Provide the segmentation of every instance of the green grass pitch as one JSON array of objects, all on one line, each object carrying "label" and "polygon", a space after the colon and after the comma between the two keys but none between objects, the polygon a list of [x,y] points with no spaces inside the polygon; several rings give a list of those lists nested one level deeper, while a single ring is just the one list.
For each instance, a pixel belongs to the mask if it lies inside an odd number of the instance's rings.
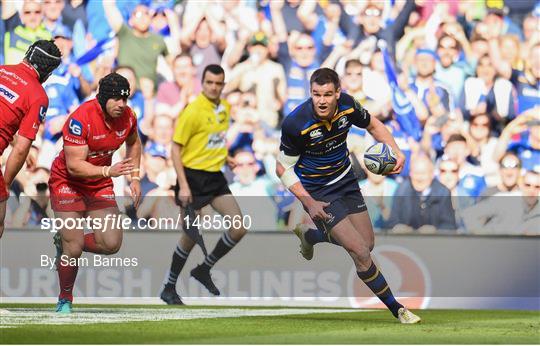
[{"label": "green grass pitch", "polygon": [[0,308],[7,309],[11,312],[0,315],[0,344],[81,344],[178,343],[201,344],[405,344],[540,344],[540,313],[536,311],[521,311],[431,310],[415,311],[424,319],[420,325],[401,325],[386,310],[368,311],[345,309],[273,307],[225,307],[193,306],[176,308],[154,305],[75,305],[73,314],[69,316],[58,316],[52,313],[54,306],[45,304],[1,304]]}]

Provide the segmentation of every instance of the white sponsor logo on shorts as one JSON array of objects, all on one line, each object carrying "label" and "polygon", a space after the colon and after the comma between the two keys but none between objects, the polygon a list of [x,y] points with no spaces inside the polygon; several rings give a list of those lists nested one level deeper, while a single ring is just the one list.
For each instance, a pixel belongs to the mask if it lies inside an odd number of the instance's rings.
[{"label": "white sponsor logo on shorts", "polygon": [[75,199],[62,199],[64,200],[60,200],[59,203],[60,205],[64,205],[74,203],[75,201]]},{"label": "white sponsor logo on shorts", "polygon": [[115,195],[113,194],[109,194],[105,195],[101,195],[100,197],[106,199],[113,200],[115,199]]},{"label": "white sponsor logo on shorts", "polygon": [[63,186],[58,190],[60,192],[58,193],[67,194],[73,194],[77,193],[68,186],[65,185]]}]

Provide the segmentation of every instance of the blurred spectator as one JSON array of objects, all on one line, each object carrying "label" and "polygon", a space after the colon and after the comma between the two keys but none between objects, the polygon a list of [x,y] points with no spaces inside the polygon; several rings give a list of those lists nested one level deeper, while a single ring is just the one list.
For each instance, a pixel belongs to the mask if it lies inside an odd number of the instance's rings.
[{"label": "blurred spectator", "polygon": [[492,136],[490,119],[488,115],[484,114],[477,114],[470,119],[469,130],[467,134],[467,138],[471,152],[471,157],[477,162],[479,162],[482,172],[485,177],[487,185],[491,186],[495,184],[497,172],[497,162],[492,158],[497,144],[497,137]]},{"label": "blurred spectator", "polygon": [[286,97],[286,89],[285,74],[282,66],[275,62],[269,59],[268,38],[263,32],[257,32],[250,40],[247,48],[249,55],[248,59],[236,65],[229,75],[229,80],[226,88],[224,92],[231,90],[238,89],[243,92],[250,90],[255,92],[257,99],[257,111],[261,120],[269,126],[274,128],[278,126],[278,112],[282,107]]},{"label": "blurred spectator", "polygon": [[524,70],[522,71],[513,68],[509,62],[503,60],[501,56],[501,48],[498,39],[499,33],[495,27],[489,34],[489,50],[492,61],[499,74],[504,78],[510,80],[516,89],[518,101],[518,109],[517,114],[520,115],[529,110],[537,114],[540,112],[540,42],[537,42],[530,46],[526,54]]},{"label": "blurred spectator", "polygon": [[54,215],[50,206],[48,183],[50,171],[46,168],[40,168],[36,169],[32,174],[31,178],[24,187],[24,193],[22,193],[19,199],[20,203],[19,207],[15,212],[13,216],[12,223],[12,227],[36,226],[40,225],[41,219],[54,217]]},{"label": "blurred spectator", "polygon": [[399,14],[393,21],[392,25],[384,26],[383,12],[376,2],[374,3],[369,3],[363,10],[359,17],[359,22],[361,25],[361,31],[360,36],[362,40],[371,36],[375,36],[378,40],[385,41],[391,55],[394,56],[396,43],[398,39],[403,36],[405,27],[409,21],[409,17],[415,8],[415,2],[411,0],[407,0],[404,6],[399,13]]},{"label": "blurred spectator", "polygon": [[169,55],[165,42],[162,36],[149,31],[152,17],[154,13],[149,7],[142,4],[137,4],[131,13],[128,24],[131,26],[125,24],[121,13],[117,6],[115,0],[103,1],[103,5],[106,18],[113,31],[117,34],[118,40],[118,63],[133,68],[137,79],[139,88],[146,99],[152,98],[154,94],[154,90],[157,86],[157,60],[160,55],[165,56]]},{"label": "blurred spectator", "polygon": [[172,65],[173,81],[169,82],[168,81],[162,82],[159,86],[156,97],[156,112],[159,114],[166,114],[176,119],[185,106],[195,98],[200,92],[201,88],[200,81],[196,79],[196,70],[190,55],[184,52],[176,56],[173,61]]},{"label": "blurred spectator", "polygon": [[[289,37],[287,31],[281,11],[283,5],[282,1],[270,2],[272,17],[272,21],[277,39],[279,43],[278,58],[279,63],[284,67],[287,80],[287,90],[286,94],[288,97],[285,103],[283,111],[286,116],[309,96],[310,85],[309,84],[309,78],[314,71],[320,67],[330,52],[331,48],[332,37],[325,38],[320,56],[316,54],[315,41],[306,31],[293,36]],[[292,46],[290,48],[287,42],[288,37]]]},{"label": "blurred spectator", "polygon": [[533,171],[525,171],[521,178],[519,185],[521,190],[517,193],[500,193],[490,197],[470,208],[464,212],[464,219],[467,231],[471,233],[482,234],[504,234],[527,235],[540,235],[540,205],[539,201],[540,193],[540,174]]},{"label": "blurred spectator", "polygon": [[29,46],[34,42],[41,39],[48,40],[52,38],[51,34],[45,27],[43,23],[43,7],[40,0],[25,0],[18,14],[15,7],[18,4],[14,1],[2,0],[2,19],[5,24],[4,49],[4,64],[15,64],[20,63]]},{"label": "blurred spectator", "polygon": [[452,206],[455,212],[456,221],[457,227],[463,227],[462,215],[463,210],[469,207],[475,203],[475,199],[467,189],[463,185],[460,181],[459,174],[459,165],[454,161],[444,157],[439,163],[438,168],[438,173],[437,175],[439,180],[444,186],[450,190],[450,193],[452,202]]},{"label": "blurred spectator", "polygon": [[471,146],[463,135],[459,134],[452,134],[448,140],[444,149],[443,158],[455,161],[458,165],[459,173],[459,185],[468,196],[474,197],[478,197],[486,186],[484,174],[478,162],[471,155]]},{"label": "blurred spectator", "polygon": [[467,118],[471,115],[486,113],[490,115],[490,119],[499,126],[496,128],[499,132],[508,119],[513,119],[515,116],[515,109],[512,84],[506,79],[497,77],[497,73],[491,61],[490,55],[484,55],[478,61],[476,69],[476,76],[467,78],[463,90],[463,102],[465,114]]},{"label": "blurred spectator", "polygon": [[149,135],[149,139],[147,143],[148,146],[155,144],[165,149],[169,157],[174,129],[173,125],[174,125],[172,118],[166,115],[157,115],[152,119],[152,124],[151,131]]},{"label": "blurred spectator", "polygon": [[497,28],[500,34],[511,34],[516,36],[521,37],[521,31],[519,27],[510,20],[505,14],[505,10],[503,6],[487,6],[487,13],[482,20],[488,27],[493,28]]},{"label": "blurred spectator", "polygon": [[518,188],[518,183],[520,175],[521,167],[521,162],[519,158],[515,153],[511,152],[506,152],[502,158],[499,164],[499,181],[495,186],[491,186],[485,189],[482,194],[482,199],[499,193],[506,192],[515,192]]},{"label": "blurred spectator", "polygon": [[[341,89],[352,96],[362,104],[362,106],[368,110],[372,116],[379,117],[384,108],[383,104],[374,100],[367,96],[364,90],[363,73],[364,68],[360,60],[356,59],[346,60],[344,74],[341,81]],[[350,130],[353,131],[360,130],[354,127]],[[364,133],[366,131],[361,130]]]},{"label": "blurred spectator", "polygon": [[72,32],[74,29],[76,21],[80,21],[82,26],[86,29],[88,26],[88,21],[86,11],[86,6],[87,0],[69,0],[65,2],[65,5],[62,11],[62,23],[68,27]]},{"label": "blurred spectator", "polygon": [[[447,87],[436,80],[435,75],[437,55],[434,51],[426,49],[419,49],[416,53],[416,58],[415,63],[417,75],[410,87],[424,103],[428,111],[430,116],[440,117],[450,111],[454,103],[451,93],[448,91]],[[416,114],[422,114],[422,110],[417,110]]]},{"label": "blurred spectator", "polygon": [[141,190],[141,195],[144,196],[150,191],[158,187],[157,182],[157,178],[160,172],[164,172],[167,167],[167,159],[168,155],[166,149],[156,144],[150,144],[145,147],[144,152],[142,163],[142,167]]},{"label": "blurred spectator", "polygon": [[51,33],[53,37],[59,35],[59,33],[63,33],[67,30],[72,30],[64,25],[62,21],[62,12],[64,8],[65,4],[65,0],[44,0],[43,2],[44,24],[47,30]]},{"label": "blurred spectator", "polygon": [[187,6],[184,12],[182,23],[183,23],[180,44],[181,42],[182,52],[187,52],[192,57],[196,70],[197,80],[202,80],[202,74],[205,67],[210,64],[221,64],[222,57],[226,47],[225,32],[223,23],[216,18],[214,13],[211,9],[210,2],[187,2],[193,6]]},{"label": "blurred spectator", "polygon": [[[158,179],[161,182],[153,189],[144,195],[145,196],[136,212],[136,218],[153,218],[157,219],[162,218],[166,218],[177,219],[179,210],[174,199],[174,192],[173,188],[175,183],[176,176],[168,171],[163,171],[159,174]],[[163,226],[170,230],[174,225],[170,223],[169,225]]]},{"label": "blurred spectator", "polygon": [[398,185],[394,180],[381,175],[374,174],[367,170],[366,169],[367,179],[360,181],[359,184],[362,194],[365,198],[370,218],[373,224],[374,230],[379,231],[385,228],[387,222],[390,216],[393,199]]},{"label": "blurred spectator", "polygon": [[255,157],[253,152],[241,149],[234,154],[234,166],[233,171],[235,175],[235,182],[230,185],[231,190],[235,195],[242,196],[273,196],[274,192],[273,184],[265,175],[261,176],[257,176],[257,174],[261,168]]},{"label": "blurred spectator", "polygon": [[451,231],[456,230],[455,215],[450,196],[450,191],[434,177],[434,169],[433,164],[429,158],[422,154],[414,155],[411,161],[410,178],[402,182],[397,189],[393,201],[391,213],[388,223],[388,228],[397,233],[416,231],[422,233],[434,233],[438,231]]},{"label": "blurred spectator", "polygon": [[57,29],[54,37],[55,43],[59,48],[62,54],[62,64],[54,71],[52,76],[60,76],[65,79],[68,80],[71,87],[77,94],[79,100],[83,100],[89,96],[92,92],[92,83],[94,82],[94,78],[88,66],[79,66],[76,62],[73,52],[73,35],[69,28],[63,25],[62,29]]},{"label": "blurred spectator", "polygon": [[[463,86],[466,78],[473,74],[476,63],[471,53],[471,48],[463,30],[459,24],[455,23],[452,35],[443,35],[439,40],[437,46],[437,55],[440,61],[437,65],[435,78],[449,87],[454,105],[459,104],[463,90]],[[460,53],[463,47],[466,54],[466,59],[460,59]]]},{"label": "blurred spectator", "polygon": [[527,15],[523,21],[523,31],[524,41],[528,41],[532,40],[534,35],[538,35],[540,30],[539,26],[540,26],[538,17],[537,17],[531,13]]},{"label": "blurred spectator", "polygon": [[540,170],[540,113],[533,114],[532,109],[529,115],[523,115],[519,116],[505,127],[499,138],[497,145],[495,149],[494,158],[496,161],[500,161],[506,151],[513,151],[518,155],[524,168],[528,170]]},{"label": "blurred spectator", "polygon": [[275,194],[272,182],[266,176],[258,177],[257,174],[260,168],[252,151],[240,150],[233,155],[234,161],[234,166],[233,171],[235,175],[235,182],[229,186],[230,190],[237,198],[238,203],[244,215],[251,215],[253,223],[252,229],[257,230],[273,230],[277,229],[277,208],[275,202],[271,199]]}]

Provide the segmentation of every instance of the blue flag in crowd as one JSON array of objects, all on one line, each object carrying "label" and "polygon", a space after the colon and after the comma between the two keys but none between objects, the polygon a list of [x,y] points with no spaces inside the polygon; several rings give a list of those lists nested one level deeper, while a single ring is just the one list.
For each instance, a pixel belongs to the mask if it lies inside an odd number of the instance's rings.
[{"label": "blue flag in crowd", "polygon": [[389,55],[388,51],[385,46],[382,51],[387,79],[390,84],[392,95],[392,107],[396,115],[396,119],[403,131],[418,142],[422,136],[421,126],[416,114],[413,106],[403,91],[399,88],[393,64]]},{"label": "blue flag in crowd", "polygon": [[85,53],[78,58],[76,59],[75,63],[80,66],[84,65],[94,60],[106,50],[110,47],[106,44],[110,42],[111,42],[113,37],[107,37],[107,38],[100,40],[95,46],[90,49]]}]

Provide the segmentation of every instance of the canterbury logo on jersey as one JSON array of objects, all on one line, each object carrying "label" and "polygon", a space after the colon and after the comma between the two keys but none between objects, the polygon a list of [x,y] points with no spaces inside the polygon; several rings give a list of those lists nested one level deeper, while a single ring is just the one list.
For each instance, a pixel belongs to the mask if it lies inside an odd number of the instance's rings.
[{"label": "canterbury logo on jersey", "polygon": [[112,155],[116,150],[114,149],[110,150],[102,151],[89,152],[88,157],[89,158],[101,157],[106,156]]},{"label": "canterbury logo on jersey", "polygon": [[1,84],[0,85],[0,96],[7,100],[9,103],[14,104],[15,102],[19,97],[19,96],[17,93],[10,89],[8,87]]}]

